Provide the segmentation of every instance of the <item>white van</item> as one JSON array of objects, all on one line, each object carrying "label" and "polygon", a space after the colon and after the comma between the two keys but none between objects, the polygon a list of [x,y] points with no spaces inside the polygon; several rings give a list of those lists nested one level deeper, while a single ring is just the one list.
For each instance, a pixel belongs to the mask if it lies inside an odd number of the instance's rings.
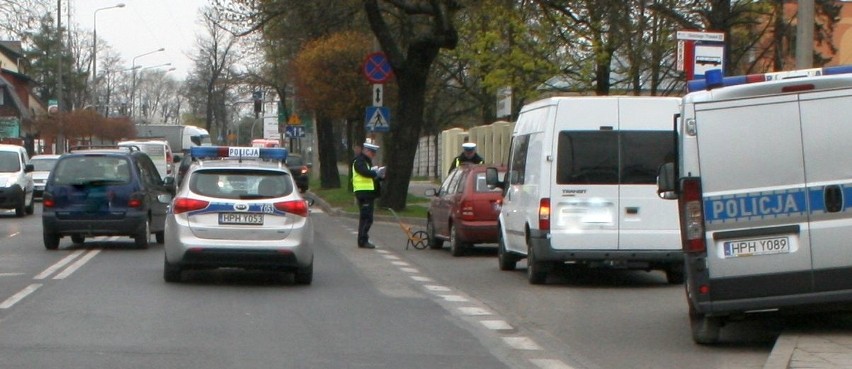
[{"label": "white van", "polygon": [[17,217],[33,214],[34,210],[34,186],[32,176],[34,168],[30,161],[27,151],[22,146],[7,144],[0,144],[0,209],[14,209]]},{"label": "white van", "polygon": [[[678,198],[686,269],[686,288],[693,339],[699,344],[716,343],[724,322],[761,312],[812,311],[852,307],[852,159],[852,66],[838,67],[715,79],[689,84],[702,90],[684,95],[682,113],[678,123],[679,155],[674,162],[661,167],[659,192],[665,196]],[[716,87],[705,90],[701,84]]]},{"label": "white van", "polygon": [[545,283],[548,272],[555,266],[567,263],[581,266],[665,270],[669,283],[683,283],[683,259],[680,242],[676,204],[659,198],[656,192],[656,176],[658,167],[674,154],[673,117],[678,111],[680,99],[672,97],[626,97],[553,97],[527,105],[521,111],[513,132],[508,171],[504,182],[497,182],[496,170],[490,168],[487,174],[489,184],[504,187],[504,198],[499,220],[499,265],[501,270],[514,270],[519,259],[527,258],[527,277],[531,284]]},{"label": "white van", "polygon": [[169,144],[166,140],[133,140],[131,141],[122,141],[117,144],[121,147],[136,146],[150,157],[156,166],[161,178],[174,177],[174,160],[171,148]]}]

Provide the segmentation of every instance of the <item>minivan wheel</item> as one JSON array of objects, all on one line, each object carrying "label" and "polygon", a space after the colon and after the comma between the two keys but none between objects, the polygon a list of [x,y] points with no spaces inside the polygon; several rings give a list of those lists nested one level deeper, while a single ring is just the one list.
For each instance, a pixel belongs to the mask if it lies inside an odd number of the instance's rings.
[{"label": "minivan wheel", "polygon": [[464,253],[466,245],[458,238],[457,232],[457,228],[451,224],[450,229],[450,247],[451,255],[455,257],[462,256]]},{"label": "minivan wheel", "polygon": [[436,237],[435,232],[434,222],[432,221],[431,217],[427,217],[427,231],[429,247],[432,249],[442,249],[444,241]]},{"label": "minivan wheel", "polygon": [[720,317],[709,317],[702,313],[696,312],[690,301],[689,306],[689,315],[691,326],[692,336],[695,343],[705,345],[718,343],[722,321]]},{"label": "minivan wheel", "polygon": [[143,249],[148,247],[148,244],[150,236],[150,220],[146,219],[143,229],[138,234],[134,236],[135,245],[139,248]]},{"label": "minivan wheel", "polygon": [[46,249],[51,250],[57,250],[60,242],[60,238],[58,234],[45,232],[43,234],[43,242]]},{"label": "minivan wheel", "polygon": [[528,282],[531,284],[545,284],[547,276],[547,271],[543,269],[545,268],[542,262],[537,261],[532,247],[528,246],[527,263],[528,263],[527,270]]},{"label": "minivan wheel", "polygon": [[35,204],[34,196],[33,196],[28,206],[26,206],[25,211],[27,215],[32,215],[34,212],[34,206],[35,208],[34,202]]},{"label": "minivan wheel", "polygon": [[502,234],[502,230],[498,229],[498,259],[499,269],[505,271],[515,270],[516,268],[517,260],[514,256],[509,254],[506,249],[504,240]]},{"label": "minivan wheel", "polygon": [[15,209],[15,213],[17,217],[24,217],[26,214],[26,196],[24,193],[21,198],[19,203],[18,204]]}]

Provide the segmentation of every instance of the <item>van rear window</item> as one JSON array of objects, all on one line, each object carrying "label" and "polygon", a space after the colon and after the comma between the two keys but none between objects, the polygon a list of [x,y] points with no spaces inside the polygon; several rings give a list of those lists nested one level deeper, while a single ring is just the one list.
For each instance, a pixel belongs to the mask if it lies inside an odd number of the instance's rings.
[{"label": "van rear window", "polygon": [[559,133],[557,163],[557,184],[655,184],[658,167],[674,155],[674,142],[671,132],[665,131],[563,131]]}]

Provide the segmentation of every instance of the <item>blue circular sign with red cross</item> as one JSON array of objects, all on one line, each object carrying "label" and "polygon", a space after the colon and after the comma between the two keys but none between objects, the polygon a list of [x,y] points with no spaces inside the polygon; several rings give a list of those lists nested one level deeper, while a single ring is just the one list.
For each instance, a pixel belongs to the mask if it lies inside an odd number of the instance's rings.
[{"label": "blue circular sign with red cross", "polygon": [[381,84],[386,82],[392,76],[393,72],[392,68],[385,55],[383,52],[379,51],[367,55],[363,64],[363,72],[367,80],[373,83]]}]

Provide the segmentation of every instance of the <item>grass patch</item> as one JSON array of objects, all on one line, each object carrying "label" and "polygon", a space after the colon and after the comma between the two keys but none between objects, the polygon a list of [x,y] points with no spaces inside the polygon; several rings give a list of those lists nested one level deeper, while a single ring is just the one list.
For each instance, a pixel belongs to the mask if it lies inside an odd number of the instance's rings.
[{"label": "grass patch", "polygon": [[[346,212],[357,213],[358,209],[355,200],[354,194],[347,189],[348,176],[342,175],[340,177],[341,188],[331,189],[326,189],[320,188],[320,183],[319,179],[310,178],[310,191],[328,203],[333,207],[342,209]],[[406,210],[396,212],[399,216],[404,217],[425,218],[429,202],[429,198],[408,194],[406,201]],[[379,207],[377,199],[375,215],[392,215],[390,211]]]}]

